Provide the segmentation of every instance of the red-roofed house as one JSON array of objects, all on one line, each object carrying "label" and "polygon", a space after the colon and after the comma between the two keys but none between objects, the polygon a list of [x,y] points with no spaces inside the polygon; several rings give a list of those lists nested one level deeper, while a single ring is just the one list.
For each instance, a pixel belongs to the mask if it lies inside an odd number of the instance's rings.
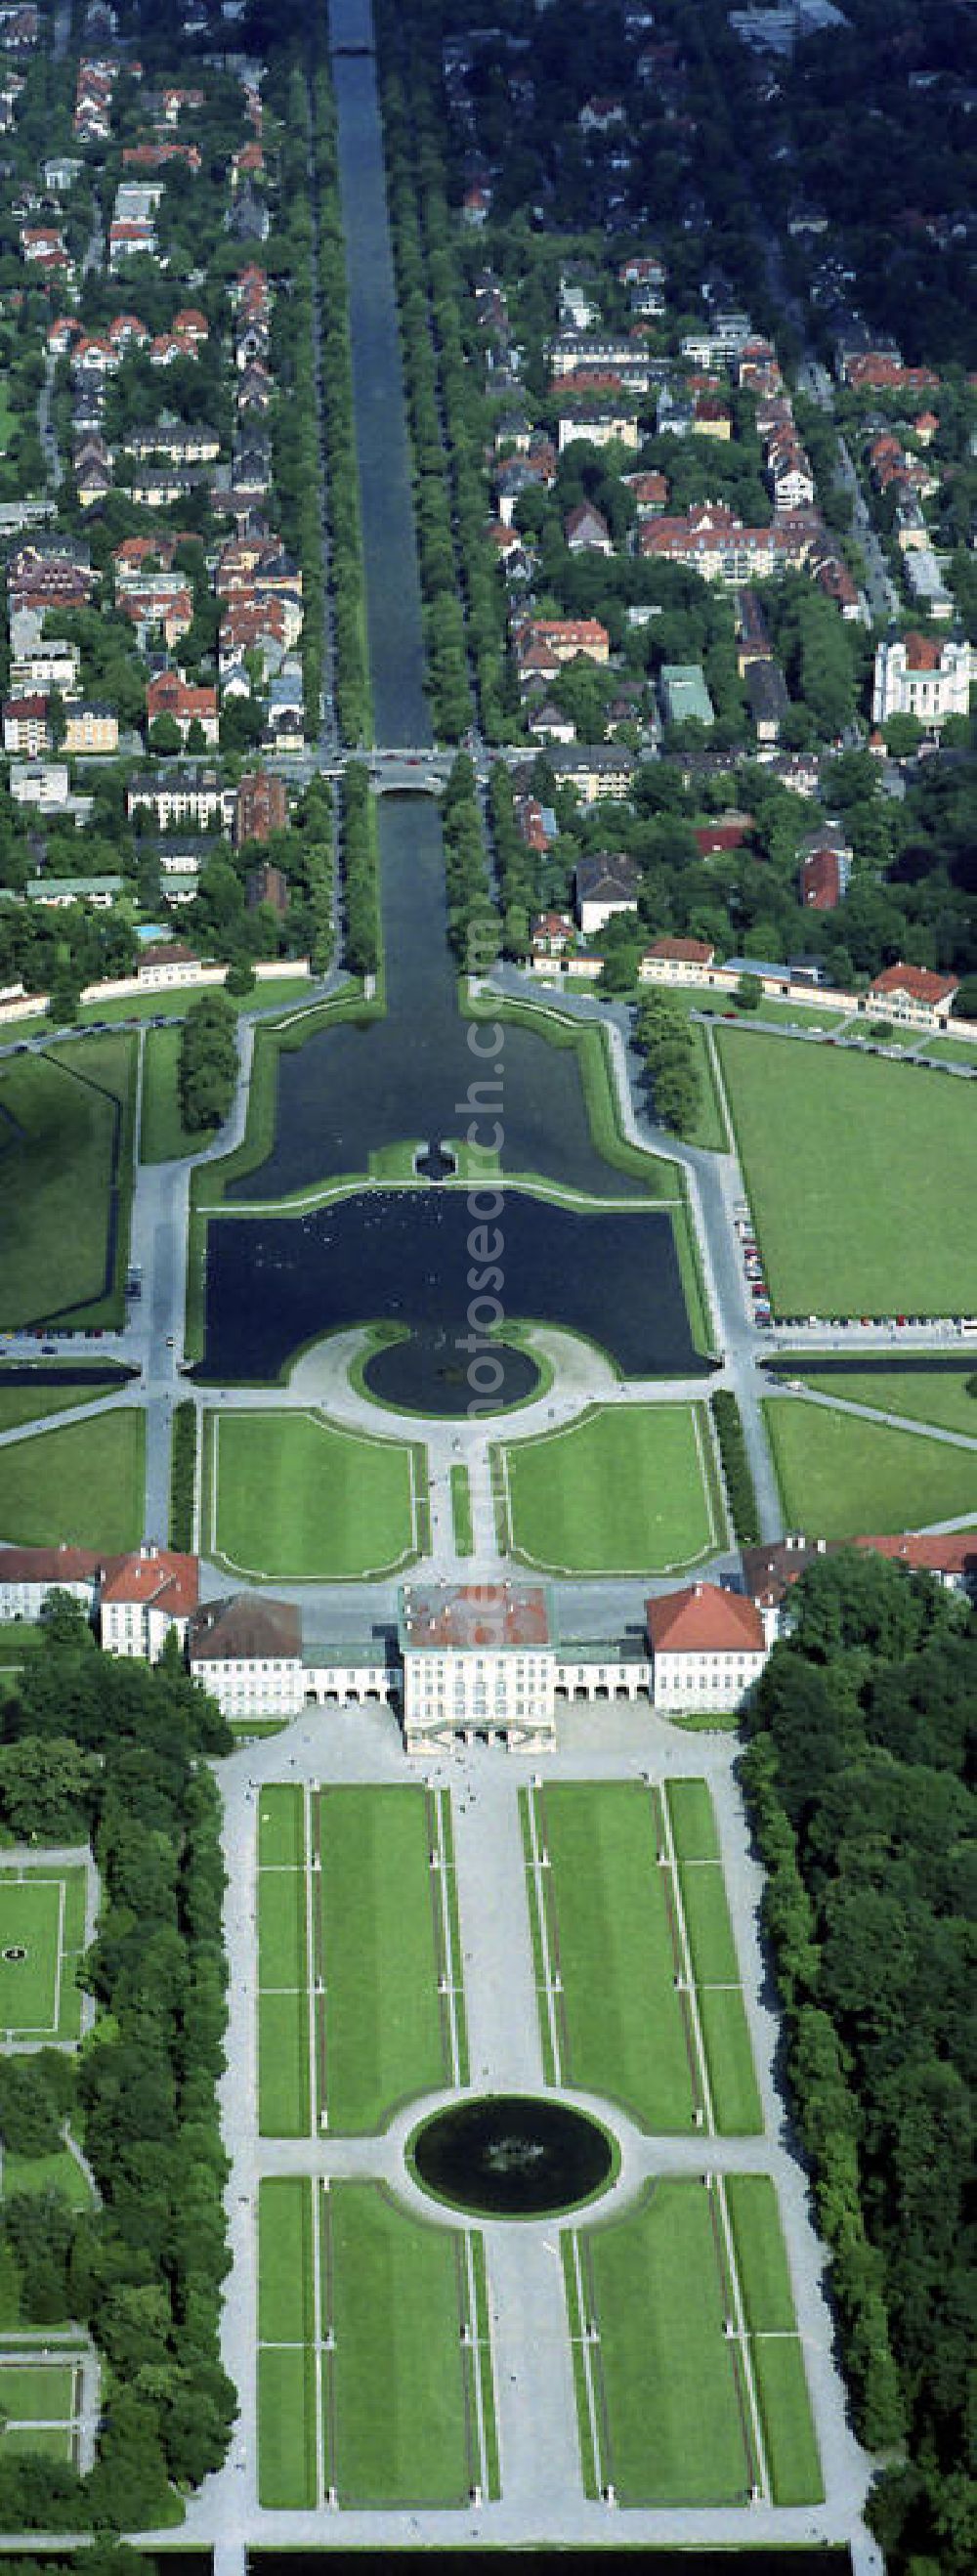
[{"label": "red-roofed house", "polygon": [[915,630],[886,638],[878,646],[875,659],[872,714],[874,723],[883,727],[894,714],[914,713],[926,727],[939,728],[950,714],[968,714],[971,681],[977,671],[977,658],[971,645],[959,637],[931,635]]},{"label": "red-roofed house", "polygon": [[172,1627],[183,1643],[188,1620],[199,1599],[199,1563],[197,1557],[146,1545],[134,1553],[108,1559],[102,1567],[100,1590],[101,1643],[104,1651],[156,1662]]},{"label": "red-roofed house", "polygon": [[947,1025],[953,1000],[959,988],[959,978],[898,961],[872,979],[865,1006],[870,1013],[924,1028]]},{"label": "red-roofed house", "polygon": [[97,1551],[66,1545],[52,1548],[30,1547],[8,1547],[0,1549],[0,1619],[37,1621],[52,1590],[66,1591],[91,1614],[95,1600],[99,1557]]},{"label": "red-roofed house", "polygon": [[207,744],[216,745],[218,738],[218,710],[216,688],[189,685],[181,671],[166,671],[147,684],[146,695],[146,713],[149,726],[162,715],[171,715],[179,727],[184,741],[193,721],[200,722]]},{"label": "red-roofed house", "polygon": [[714,961],[715,951],[711,944],[686,936],[664,936],[649,945],[643,953],[638,968],[639,980],[653,982],[699,983]]},{"label": "red-roofed house", "polygon": [[692,1710],[726,1715],[740,1707],[763,1670],[769,1651],[760,1614],[752,1601],[712,1585],[699,1582],[646,1603],[647,1630],[652,1662],[652,1694],[655,1707],[665,1714]]}]

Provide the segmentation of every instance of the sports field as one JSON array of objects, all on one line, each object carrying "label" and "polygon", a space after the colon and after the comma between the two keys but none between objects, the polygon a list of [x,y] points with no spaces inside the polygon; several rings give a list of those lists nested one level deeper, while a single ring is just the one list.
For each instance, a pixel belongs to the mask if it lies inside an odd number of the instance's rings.
[{"label": "sports field", "polygon": [[727,1543],[707,1410],[700,1404],[597,1406],[571,1427],[538,1438],[501,1445],[492,1454],[498,1519],[509,1529],[512,1555],[544,1571],[595,1574],[663,1572],[692,1565]]},{"label": "sports field", "polygon": [[399,2104],[425,2091],[468,2081],[468,2064],[449,1794],[412,1786],[312,1790],[273,1786],[262,1789],[259,1810],[259,2126],[262,2135],[302,2136],[317,2128],[345,2134],[372,2132],[384,2126]]},{"label": "sports field", "polygon": [[74,1973],[85,1944],[85,1869],[50,1867],[40,1855],[36,1866],[0,1868],[0,2035],[7,2047],[30,2046],[43,2041],[72,2041],[80,2034],[82,1997]]},{"label": "sports field", "polygon": [[499,2493],[487,2300],[481,2238],[460,2228],[429,2225],[405,2213],[374,2183],[291,2177],[261,2181],[258,2220],[258,2497],[264,2507],[314,2507],[332,2500],[351,2508],[462,2506],[476,2486],[487,2496]]},{"label": "sports field", "polygon": [[971,1087],[936,1072],[724,1027],[717,1037],[746,1186],[775,1308],[781,1314],[950,1314],[971,1309],[977,1265],[977,1105]]},{"label": "sports field", "polygon": [[66,1043],[47,1054],[8,1059],[0,1066],[0,1187],[5,1218],[0,1239],[0,1325],[9,1327],[55,1317],[98,1323],[109,1319],[104,1307],[119,1279],[127,1250],[136,1058],[134,1037],[122,1034]]},{"label": "sports field", "polygon": [[143,1532],[145,1476],[145,1416],[134,1408],[117,1408],[84,1421],[8,1443],[0,1453],[0,1525],[5,1542],[52,1547],[62,1541],[120,1553],[137,1545]]},{"label": "sports field", "polygon": [[41,2455],[51,2461],[75,2462],[82,2391],[80,2355],[67,2348],[59,2352],[52,2346],[49,2357],[43,2357],[39,2348],[26,2345],[0,2350],[0,2417],[6,2418],[0,2437],[0,2458],[11,2453]]},{"label": "sports field", "polygon": [[889,1534],[977,1514],[977,1450],[970,1451],[823,1406],[785,1398],[765,1401],[763,1409],[783,1502],[786,1526],[826,1538]]},{"label": "sports field", "polygon": [[682,2133],[692,2125],[719,2133],[758,2134],[763,2121],[708,1789],[703,1782],[675,1783],[660,1789],[636,1782],[557,1783],[519,1793],[545,2071],[548,2084],[572,2086],[617,2100],[648,2131]]},{"label": "sports field", "polygon": [[823,2490],[773,2188],[765,2177],[713,2177],[707,2190],[698,2180],[663,2179],[649,2186],[636,2208],[619,2222],[563,2235],[561,2242],[571,2330],[585,2486],[592,2495],[612,2487],[621,2505],[714,2507],[748,2502],[753,2495],[777,2504],[817,2502]]},{"label": "sports field", "polygon": [[422,1445],[366,1438],[336,1426],[312,1411],[227,1412],[205,1415],[203,1515],[208,1534],[207,1553],[233,1573],[277,1581],[345,1581],[393,1571],[414,1561],[419,1549],[419,1514],[426,1497],[426,1453]]}]

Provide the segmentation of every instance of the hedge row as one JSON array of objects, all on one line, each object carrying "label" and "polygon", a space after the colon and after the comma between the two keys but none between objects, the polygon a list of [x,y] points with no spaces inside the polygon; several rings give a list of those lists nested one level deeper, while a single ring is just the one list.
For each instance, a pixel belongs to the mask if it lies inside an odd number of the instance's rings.
[{"label": "hedge row", "polygon": [[189,1553],[193,1550],[196,1484],[197,1436],[196,1407],[188,1398],[179,1403],[174,1414],[171,1460],[170,1523],[170,1545],[179,1551]]},{"label": "hedge row", "polygon": [[712,1416],[718,1441],[727,1493],[735,1534],[741,1545],[755,1544],[761,1536],[756,1496],[739,1409],[735,1395],[729,1390],[722,1389],[710,1398]]}]

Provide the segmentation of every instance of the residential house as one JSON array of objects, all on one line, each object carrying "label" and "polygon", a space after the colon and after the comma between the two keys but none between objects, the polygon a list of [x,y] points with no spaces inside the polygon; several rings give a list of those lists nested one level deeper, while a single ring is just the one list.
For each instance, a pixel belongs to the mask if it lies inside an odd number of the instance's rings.
[{"label": "residential house", "polygon": [[207,745],[215,745],[218,738],[218,704],[216,688],[188,684],[182,669],[164,671],[146,685],[146,718],[150,726],[162,716],[170,716],[177,725],[184,743],[192,723],[200,723]]},{"label": "residential house", "polygon": [[[141,811],[151,813],[159,830],[167,831],[191,823],[200,829],[215,826],[228,831],[233,823],[236,799],[235,787],[222,781],[217,769],[194,763],[131,775],[126,790],[126,819]],[[67,788],[67,767],[63,777]]]},{"label": "residential house", "polygon": [[576,913],[581,932],[588,937],[600,931],[611,916],[621,912],[636,912],[642,873],[637,862],[625,853],[602,853],[580,859],[575,870]]},{"label": "residential house", "polygon": [[90,1617],[94,1612],[100,1558],[96,1550],[62,1544],[55,1547],[0,1547],[0,1620],[38,1622],[53,1591],[65,1593],[79,1603]]},{"label": "residential house", "polygon": [[598,449],[615,443],[634,450],[639,446],[639,412],[637,404],[630,403],[624,395],[610,394],[605,397],[575,399],[573,410],[560,408],[558,423],[558,449],[561,454],[574,440],[584,440]]},{"label": "residential house", "polygon": [[238,847],[247,842],[267,842],[271,835],[286,829],[288,822],[288,797],[284,780],[260,768],[242,777],[237,788],[233,829],[234,845]]},{"label": "residential house", "polygon": [[558,910],[548,910],[531,915],[530,923],[530,954],[534,960],[561,958],[573,948],[576,934],[572,915]]},{"label": "residential house", "polygon": [[572,786],[586,806],[604,800],[622,801],[628,797],[638,764],[634,755],[618,742],[594,745],[573,744],[565,745],[553,742],[548,756],[558,784]]},{"label": "residential house", "polygon": [[264,904],[270,907],[280,919],[284,919],[289,906],[289,889],[287,877],[280,868],[267,861],[249,871],[246,881],[246,901],[249,910],[253,910]]},{"label": "residential house", "polygon": [[782,569],[800,569],[807,559],[813,532],[807,523],[787,515],[765,527],[746,527],[726,503],[705,502],[692,505],[684,515],[645,520],[638,528],[638,545],[641,556],[675,562],[699,573],[701,577],[737,587],[772,576]]},{"label": "residential house", "polygon": [[893,632],[876,648],[872,710],[873,724],[883,727],[894,714],[914,714],[926,728],[938,730],[950,715],[968,715],[971,684],[977,670],[974,648],[960,636],[937,637],[913,630],[902,636]]},{"label": "residential house", "polygon": [[745,686],[750,715],[759,744],[775,744],[779,739],[782,724],[790,703],[785,681],[778,663],[773,658],[750,661],[745,674]]},{"label": "residential house", "polygon": [[117,711],[108,703],[97,701],[66,701],[64,708],[65,729],[62,748],[70,755],[115,755],[119,746],[119,725]]},{"label": "residential house", "polygon": [[695,984],[700,982],[714,962],[715,950],[711,944],[686,936],[664,936],[653,942],[644,950],[638,968],[639,980],[663,983]]},{"label": "residential house", "polygon": [[835,909],[845,896],[851,878],[852,854],[840,826],[827,821],[824,827],[813,832],[802,845],[799,888],[801,901],[812,909],[827,911]]},{"label": "residential house", "polygon": [[572,718],[549,699],[545,699],[526,716],[527,729],[537,740],[567,744],[576,741],[576,726]]},{"label": "residential house", "polygon": [[3,747],[5,754],[18,754],[33,759],[49,752],[53,747],[48,715],[48,699],[46,695],[35,693],[28,695],[4,699],[2,707]]},{"label": "residential house", "polygon": [[564,521],[564,536],[569,552],[594,551],[609,557],[614,551],[614,544],[606,518],[596,506],[588,501],[583,501],[569,511]]}]

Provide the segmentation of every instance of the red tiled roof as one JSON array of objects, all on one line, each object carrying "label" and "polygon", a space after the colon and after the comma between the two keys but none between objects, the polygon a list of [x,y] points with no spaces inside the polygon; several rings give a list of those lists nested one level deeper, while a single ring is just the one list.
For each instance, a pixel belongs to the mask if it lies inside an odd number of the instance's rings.
[{"label": "red tiled roof", "polygon": [[935,1004],[950,1000],[959,988],[959,979],[954,975],[940,975],[934,971],[900,962],[884,970],[874,978],[870,988],[873,994],[895,994],[904,991],[911,999],[924,1003]]},{"label": "red tiled roof", "polygon": [[715,955],[715,949],[711,944],[682,936],[668,936],[651,943],[644,953],[645,957],[686,962],[706,966],[711,964]]},{"label": "red tiled roof", "polygon": [[65,1544],[54,1548],[30,1547],[7,1547],[0,1549],[0,1583],[31,1582],[45,1582],[56,1585],[93,1578],[100,1563],[98,1551]]},{"label": "red tiled roof", "polygon": [[694,1584],[646,1603],[648,1637],[654,1652],[761,1651],[765,1643],[761,1617],[752,1602],[708,1584]]},{"label": "red tiled roof", "polygon": [[878,1553],[917,1569],[944,1574],[977,1575],[977,1527],[968,1530],[942,1534],[920,1533],[858,1537],[849,1543],[860,1549]]},{"label": "red tiled roof", "polygon": [[143,1605],[165,1610],[176,1616],[187,1616],[196,1606],[199,1595],[199,1562],[196,1556],[156,1548],[109,1558],[103,1561],[101,1581],[101,1602]]},{"label": "red tiled roof", "polygon": [[917,630],[911,630],[904,638],[907,669],[922,672],[938,669],[942,658],[942,644],[940,640],[924,634]]}]

